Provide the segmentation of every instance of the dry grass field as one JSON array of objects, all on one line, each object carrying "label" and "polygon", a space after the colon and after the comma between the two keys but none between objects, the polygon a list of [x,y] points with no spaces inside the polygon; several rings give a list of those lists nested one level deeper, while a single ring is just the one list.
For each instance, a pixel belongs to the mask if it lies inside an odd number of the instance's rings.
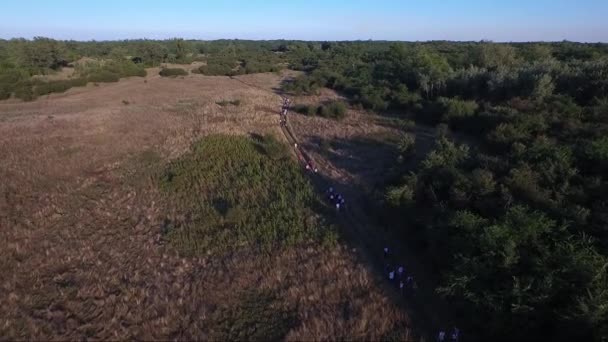
[{"label": "dry grass field", "polygon": [[[194,142],[210,134],[246,135],[251,133],[280,135],[277,112],[282,99],[271,91],[280,85],[281,76],[273,74],[247,75],[236,78],[193,75],[178,78],[160,78],[157,69],[150,69],[147,78],[129,78],[113,84],[90,85],[29,102],[10,100],[0,102],[0,284],[0,340],[153,339],[213,339],[244,336],[230,330],[243,324],[239,312],[253,312],[243,299],[252,293],[255,298],[265,298],[263,293],[271,293],[280,300],[268,306],[293,317],[284,338],[288,340],[358,339],[363,340],[409,336],[409,320],[385,292],[379,275],[371,270],[352,247],[343,242],[334,247],[304,244],[262,255],[246,248],[222,256],[206,255],[184,257],[162,238],[161,227],[168,209],[151,170],[186,154]],[[350,113],[344,129],[300,117],[296,120],[297,132],[313,145],[315,137],[332,131],[336,138],[351,138],[359,135],[390,134],[392,130],[381,125],[366,126],[356,113]],[[344,164],[341,169],[352,177],[363,176],[358,168],[350,169]],[[239,106],[219,106],[218,101],[240,101]],[[225,327],[225,317],[232,317],[233,327]]]}]

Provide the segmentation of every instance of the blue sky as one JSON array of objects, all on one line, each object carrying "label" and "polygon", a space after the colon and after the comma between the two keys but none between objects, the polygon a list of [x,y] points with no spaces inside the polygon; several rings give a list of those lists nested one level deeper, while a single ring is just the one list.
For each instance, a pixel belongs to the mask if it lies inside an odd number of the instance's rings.
[{"label": "blue sky", "polygon": [[351,40],[361,39],[392,40],[443,40],[546,41],[570,40],[575,41],[608,42],[608,0],[503,0],[499,1],[491,0],[411,0],[283,0],[228,0],[224,1],[196,0],[177,1],[135,0],[4,0],[0,14],[0,38],[44,36],[60,39],[101,40],[140,38],[167,38],[178,37],[204,39],[231,38],[254,39]]}]

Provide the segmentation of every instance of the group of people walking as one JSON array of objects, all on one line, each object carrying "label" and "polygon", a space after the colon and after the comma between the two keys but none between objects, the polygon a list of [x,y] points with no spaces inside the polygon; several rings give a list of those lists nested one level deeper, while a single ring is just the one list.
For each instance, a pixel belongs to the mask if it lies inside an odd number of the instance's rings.
[{"label": "group of people walking", "polygon": [[[448,342],[446,341],[454,342],[458,342],[460,337],[460,332],[458,328],[454,327],[449,335],[443,330],[439,331],[437,338],[437,342]],[[449,336],[449,341],[448,339]]]},{"label": "group of people walking", "polygon": [[402,265],[394,265],[392,261],[392,255],[388,247],[384,247],[383,251],[383,255],[385,264],[385,273],[389,281],[397,286],[400,292],[404,296],[413,296],[416,291],[418,286],[414,279],[413,275],[407,273],[406,268]]},{"label": "group of people walking", "polygon": [[346,201],[343,195],[335,191],[333,187],[329,187],[327,191],[326,192],[327,198],[330,202],[331,204],[335,206],[337,211],[344,210],[346,209]]},{"label": "group of people walking", "polygon": [[[385,267],[385,273],[389,281],[398,288],[402,296],[412,296],[416,293],[418,286],[412,274],[408,274],[406,268],[402,265],[394,264],[391,252],[388,247],[384,247],[383,252]],[[307,156],[297,143],[297,142],[287,126],[287,115],[291,101],[287,98],[283,98],[283,104],[281,110],[280,121],[280,125],[291,137],[294,141],[294,146],[298,158],[305,166],[306,170],[316,173],[319,171],[311,158]],[[346,201],[343,195],[337,192],[333,187],[329,187],[326,192],[327,199],[335,207],[338,212],[346,209]],[[440,330],[437,335],[437,342],[458,342],[460,338],[460,332],[458,328],[454,327],[449,333],[444,330]]]},{"label": "group of people walking", "polygon": [[[408,274],[404,266],[400,265],[394,266],[391,252],[389,247],[384,247],[383,254],[385,265],[385,272],[389,281],[397,286],[402,296],[407,296],[409,297],[414,296],[418,286],[412,274]],[[452,331],[448,334],[445,330],[440,330],[437,335],[437,342],[458,342],[460,338],[460,331],[458,328],[454,327]]]},{"label": "group of people walking", "polygon": [[280,121],[280,125],[282,129],[288,132],[288,133],[294,141],[294,146],[298,158],[305,166],[306,170],[316,173],[318,172],[318,169],[314,162],[299,146],[295,140],[295,137],[291,133],[287,125],[287,115],[291,101],[291,100],[287,98],[283,98],[283,104],[281,110]]}]

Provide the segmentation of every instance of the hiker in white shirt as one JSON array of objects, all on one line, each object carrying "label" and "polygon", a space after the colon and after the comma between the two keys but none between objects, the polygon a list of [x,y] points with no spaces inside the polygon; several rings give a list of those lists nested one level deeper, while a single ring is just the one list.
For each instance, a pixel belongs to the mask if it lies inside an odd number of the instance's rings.
[{"label": "hiker in white shirt", "polygon": [[403,266],[399,266],[397,272],[399,279],[402,279],[404,274],[404,270]]},{"label": "hiker in white shirt", "polygon": [[451,341],[456,342],[459,340],[459,329],[455,327],[451,335]]}]

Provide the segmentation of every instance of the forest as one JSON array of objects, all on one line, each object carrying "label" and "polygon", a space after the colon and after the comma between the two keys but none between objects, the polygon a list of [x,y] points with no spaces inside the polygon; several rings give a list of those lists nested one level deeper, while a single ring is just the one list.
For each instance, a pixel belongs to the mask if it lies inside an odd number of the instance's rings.
[{"label": "forest", "polygon": [[435,271],[445,276],[436,291],[449,299],[463,316],[471,318],[471,329],[484,337],[508,336],[507,340],[532,340],[550,335],[555,340],[599,340],[608,333],[608,205],[606,172],[608,164],[608,62],[606,45],[569,43],[515,44],[433,42],[417,44],[395,43],[325,43],[311,53],[310,46],[295,48],[291,67],[307,71],[306,75],[287,85],[286,90],[298,93],[313,93],[322,87],[329,87],[346,95],[353,103],[385,115],[436,126],[442,133],[434,148],[414,170],[407,170],[375,194],[380,218],[433,263]]},{"label": "forest", "polygon": [[[414,170],[404,170],[401,176],[385,184],[385,191],[376,191],[374,203],[379,209],[378,216],[423,256],[432,260],[436,272],[445,276],[435,291],[449,300],[463,317],[470,317],[470,330],[479,332],[481,337],[503,336],[508,340],[533,340],[548,336],[555,340],[599,340],[608,334],[608,184],[607,180],[608,152],[608,46],[603,44],[554,43],[498,44],[489,42],[469,43],[432,42],[428,43],[361,43],[324,43],[319,46],[303,45],[294,48],[290,67],[308,72],[284,88],[295,93],[313,93],[322,87],[329,87],[346,95],[354,104],[389,116],[435,126],[442,133],[434,148]],[[404,134],[402,146],[410,146],[412,137]]]},{"label": "forest", "polygon": [[[145,68],[165,63],[188,64],[194,61],[206,62],[195,72],[205,75],[235,75],[293,69],[304,73],[282,86],[285,92],[295,94],[316,94],[323,88],[335,89],[355,106],[400,121],[414,120],[418,124],[436,127],[440,134],[433,149],[413,168],[404,168],[404,161],[412,157],[413,136],[404,133],[400,146],[403,154],[386,173],[400,173],[369,194],[378,220],[401,236],[404,247],[416,249],[421,258],[432,260],[433,272],[443,275],[436,289],[468,323],[468,328],[481,338],[500,337],[506,340],[537,340],[550,336],[554,340],[601,340],[608,335],[608,45],[569,42],[539,43],[447,42],[371,42],[243,41],[239,40],[193,41],[178,39],[161,41],[139,40],[103,42],[56,41],[47,38],[0,40],[0,100],[12,97],[27,100],[93,82],[113,82],[122,77],[147,75]],[[39,81],[31,76],[51,74],[85,57],[94,60],[76,68],[76,76],[68,81]],[[297,111],[314,115],[342,116],[344,109],[301,108]]]}]

